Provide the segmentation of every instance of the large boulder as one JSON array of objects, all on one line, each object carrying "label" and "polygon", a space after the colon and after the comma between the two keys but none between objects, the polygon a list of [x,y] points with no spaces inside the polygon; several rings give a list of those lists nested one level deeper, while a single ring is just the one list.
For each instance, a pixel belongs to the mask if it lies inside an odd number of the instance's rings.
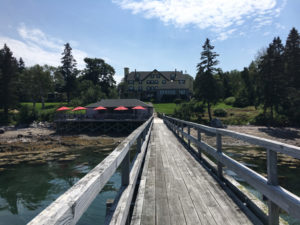
[{"label": "large boulder", "polygon": [[5,133],[5,129],[1,128],[0,129],[0,134],[1,134]]},{"label": "large boulder", "polygon": [[225,128],[221,121],[222,120],[217,119],[219,118],[215,118],[211,120],[210,125],[211,126],[217,128]]}]

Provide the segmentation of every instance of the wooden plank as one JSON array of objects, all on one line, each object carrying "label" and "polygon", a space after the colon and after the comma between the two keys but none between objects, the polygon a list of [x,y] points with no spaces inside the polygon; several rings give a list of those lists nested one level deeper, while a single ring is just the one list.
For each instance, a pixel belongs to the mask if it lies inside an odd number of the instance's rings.
[{"label": "wooden plank", "polygon": [[156,155],[155,148],[155,144],[153,141],[153,136],[151,136],[149,145],[150,151],[150,156],[149,160],[147,178],[146,183],[146,187],[144,195],[144,202],[142,212],[141,220],[141,224],[146,225],[151,225],[155,224],[155,173],[156,159],[155,161]]},{"label": "wooden plank", "polygon": [[141,225],[141,220],[142,212],[144,201],[144,195],[146,187],[146,183],[148,170],[148,166],[150,157],[151,148],[147,148],[147,150],[144,165],[140,181],[138,192],[134,208],[131,220],[131,224],[134,225]]},{"label": "wooden plank", "polygon": [[166,152],[165,146],[161,143],[165,142],[164,140],[165,134],[160,128],[156,131],[160,133],[158,133],[159,140],[155,142],[157,146],[158,144],[162,150],[163,148],[163,151],[161,151],[164,168],[164,172],[166,181],[167,191],[168,203],[170,214],[170,223],[173,225],[185,225],[186,223],[181,203],[179,197],[179,191],[177,191],[177,186],[178,188],[177,181],[178,177],[174,175],[172,160],[171,159]]},{"label": "wooden plank", "polygon": [[137,180],[141,166],[143,161],[147,146],[148,140],[150,136],[151,132],[151,126],[150,128],[147,135],[147,136],[140,153],[138,155],[135,161],[131,171],[130,174],[130,182],[129,184],[123,192],[121,196],[115,209],[111,219],[110,222],[111,225],[122,225],[126,224],[129,211],[134,191],[136,186]]},{"label": "wooden plank", "polygon": [[150,118],[147,122],[143,124],[129,135],[116,149],[99,164],[92,170],[67,191],[63,194],[31,221],[29,223],[30,225],[53,224],[75,224],[79,220],[81,216],[92,202],[110,178],[115,172],[118,167],[123,160],[129,150],[129,147],[133,144],[136,139],[149,123],[151,123],[153,118]]},{"label": "wooden plank", "polygon": [[[166,185],[163,166],[161,152],[162,150],[159,145],[155,144],[156,152],[156,164],[155,185],[155,190],[156,220],[156,224],[159,225],[166,225],[170,224],[170,220],[169,207],[168,203]],[[157,139],[158,140],[155,135],[154,139],[155,143]]]}]

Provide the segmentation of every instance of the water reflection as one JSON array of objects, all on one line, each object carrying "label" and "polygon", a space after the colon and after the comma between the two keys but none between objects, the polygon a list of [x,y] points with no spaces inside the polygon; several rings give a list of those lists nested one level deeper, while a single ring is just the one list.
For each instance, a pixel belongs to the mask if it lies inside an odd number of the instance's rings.
[{"label": "water reflection", "polygon": [[[108,152],[102,152],[92,147],[83,150],[71,152],[79,155],[75,160],[66,162],[49,162],[45,164],[38,165],[22,164],[12,167],[0,173],[0,224],[23,224],[28,222],[58,197],[74,184],[108,155]],[[100,208],[104,207],[107,198],[114,198],[119,188],[120,182],[120,174],[118,171],[111,179],[96,199],[92,205],[84,215],[78,224],[89,224],[94,223],[96,215],[98,222],[104,221],[105,211],[105,207],[98,217]]]}]

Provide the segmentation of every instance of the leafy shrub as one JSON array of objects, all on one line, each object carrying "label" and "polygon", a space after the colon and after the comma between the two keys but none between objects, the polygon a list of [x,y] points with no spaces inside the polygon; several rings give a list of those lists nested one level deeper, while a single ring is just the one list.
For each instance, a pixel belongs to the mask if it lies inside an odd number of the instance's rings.
[{"label": "leafy shrub", "polygon": [[250,105],[249,99],[245,90],[243,90],[237,94],[239,95],[237,96],[235,101],[233,105],[236,107],[245,107]]},{"label": "leafy shrub", "polygon": [[270,115],[271,114],[266,114],[260,113],[260,114],[255,117],[255,118],[250,121],[250,123],[254,125],[258,125],[269,126],[269,125],[276,126],[285,126],[289,125],[289,122],[288,117],[287,117],[283,115],[277,115],[272,119]]},{"label": "leafy shrub", "polygon": [[214,111],[214,115],[220,117],[226,117],[227,116],[227,112],[223,109],[215,109]]},{"label": "leafy shrub", "polygon": [[31,108],[27,105],[24,105],[20,108],[19,113],[17,119],[18,124],[29,124],[33,122],[35,120],[37,120],[38,116],[38,115],[37,111],[33,108]]},{"label": "leafy shrub", "polygon": [[182,101],[182,100],[178,98],[174,100],[174,103],[177,105],[181,103]]},{"label": "leafy shrub", "polygon": [[193,111],[197,113],[198,114],[202,114],[206,111],[205,110],[204,106],[202,102],[197,102],[194,104],[195,103],[190,103],[193,104]]},{"label": "leafy shrub", "polygon": [[236,98],[232,96],[233,97],[229,97],[224,100],[224,103],[227,105],[234,105],[234,104],[236,100]]},{"label": "leafy shrub", "polygon": [[41,121],[46,121],[50,122],[53,121],[55,112],[53,109],[49,109],[51,110],[46,110],[40,111],[38,120]]}]

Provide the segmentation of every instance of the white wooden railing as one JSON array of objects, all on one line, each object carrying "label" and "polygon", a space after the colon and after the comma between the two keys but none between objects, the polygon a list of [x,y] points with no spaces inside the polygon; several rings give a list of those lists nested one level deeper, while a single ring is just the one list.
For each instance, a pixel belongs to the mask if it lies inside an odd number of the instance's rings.
[{"label": "white wooden railing", "polygon": [[[122,164],[122,189],[123,191],[119,200],[115,207],[114,213],[111,217],[111,224],[125,224],[128,216],[130,204],[131,203],[138,176],[147,147],[153,122],[153,117],[152,117],[134,131],[123,141],[117,146],[115,150],[93,169],[68,190],[57,199],[31,221],[28,223],[31,225],[50,225],[55,224],[59,225],[66,224],[75,224],[86,210],[111,177],[116,171],[118,167]],[[130,171],[130,148],[135,142],[137,140],[137,156]]]},{"label": "white wooden railing", "polygon": [[[300,159],[300,148],[295,146],[290,145],[279,142],[253,136],[232,131],[224,129],[210,127],[162,115],[160,115],[168,127],[182,139],[187,139],[187,143],[190,147],[192,141],[197,146],[198,150],[198,155],[201,159],[201,152],[204,151],[214,158],[217,162],[217,175],[223,180],[223,166],[225,166],[229,169],[235,172],[235,173],[268,198],[268,206],[269,210],[268,217],[268,224],[279,224],[279,207],[295,218],[300,219],[300,198],[282,187],[278,184],[277,161],[277,153],[281,153],[295,158]],[[222,152],[222,136],[228,136],[256,145],[263,147],[267,149],[267,170],[268,178],[266,178],[244,165],[231,158]],[[216,135],[216,149],[201,140],[201,133],[208,133]],[[190,133],[191,128],[194,128],[197,132],[197,137],[192,136]],[[187,132],[184,132],[184,127],[187,127]]]}]

